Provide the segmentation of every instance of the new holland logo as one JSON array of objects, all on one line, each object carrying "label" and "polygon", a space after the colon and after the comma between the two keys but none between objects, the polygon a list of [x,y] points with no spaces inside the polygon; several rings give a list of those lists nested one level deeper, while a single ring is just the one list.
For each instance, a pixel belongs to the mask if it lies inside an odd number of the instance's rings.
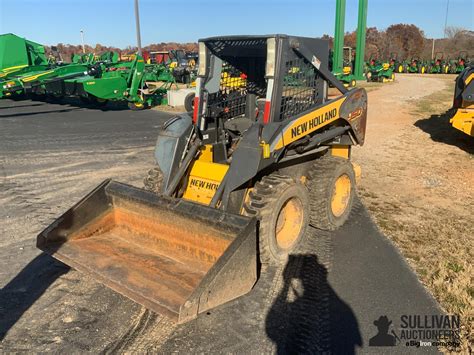
[{"label": "new holland logo", "polygon": [[195,187],[199,189],[203,189],[216,191],[220,185],[215,183],[197,179],[196,178],[192,178],[190,182],[190,186]]},{"label": "new holland logo", "polygon": [[337,117],[337,107],[331,110],[321,114],[315,117],[308,121],[302,123],[291,129],[291,139],[298,137],[315,128],[336,117]]}]

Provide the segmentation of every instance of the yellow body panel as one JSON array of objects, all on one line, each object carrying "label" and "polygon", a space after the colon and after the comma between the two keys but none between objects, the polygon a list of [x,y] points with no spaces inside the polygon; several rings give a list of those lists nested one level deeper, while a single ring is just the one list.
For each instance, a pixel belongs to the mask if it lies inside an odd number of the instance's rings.
[{"label": "yellow body panel", "polygon": [[205,145],[200,148],[201,152],[199,159],[201,161],[209,162],[213,162],[213,156],[212,145]]},{"label": "yellow body panel", "polygon": [[456,113],[450,121],[453,127],[459,130],[472,137],[474,137],[474,107],[472,108],[466,108],[468,109],[459,108]]},{"label": "yellow body panel", "polygon": [[339,111],[342,104],[345,100],[345,96],[334,101],[299,118],[295,120],[283,130],[282,136],[273,148],[272,150],[277,150],[293,142],[298,140],[307,135],[335,121],[340,118]]},{"label": "yellow body panel", "polygon": [[334,156],[340,157],[344,158],[349,159],[350,151],[350,146],[346,145],[335,145],[331,147],[331,154]]},{"label": "yellow body panel", "polygon": [[465,85],[467,88],[467,86],[470,82],[474,80],[474,73],[470,75],[469,76],[465,81]]},{"label": "yellow body panel", "polygon": [[186,189],[183,196],[184,199],[207,205],[209,204],[228,170],[229,166],[224,164],[219,164],[201,160],[196,160],[193,164],[190,173]]}]

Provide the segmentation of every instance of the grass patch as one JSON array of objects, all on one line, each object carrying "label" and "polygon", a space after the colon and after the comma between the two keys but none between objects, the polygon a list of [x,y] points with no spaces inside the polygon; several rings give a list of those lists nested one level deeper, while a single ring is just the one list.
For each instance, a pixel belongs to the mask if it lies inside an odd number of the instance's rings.
[{"label": "grass patch", "polygon": [[[420,100],[412,101],[412,103],[415,108],[416,109],[412,112],[416,115],[426,116],[435,113],[441,113],[446,111],[446,108],[451,106],[450,103],[453,99],[454,89],[454,83],[450,80],[444,80],[444,87],[432,94],[423,98]],[[448,106],[445,105],[448,103]]]}]

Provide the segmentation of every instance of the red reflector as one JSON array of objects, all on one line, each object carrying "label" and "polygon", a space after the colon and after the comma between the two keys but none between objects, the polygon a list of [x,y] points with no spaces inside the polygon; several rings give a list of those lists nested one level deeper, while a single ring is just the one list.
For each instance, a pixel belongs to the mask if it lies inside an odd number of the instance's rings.
[{"label": "red reflector", "polygon": [[270,106],[271,102],[266,100],[264,108],[264,114],[263,121],[266,125],[269,121],[270,115]]},{"label": "red reflector", "polygon": [[193,119],[193,123],[196,124],[197,122],[198,114],[199,98],[197,95],[194,99],[194,104]]}]

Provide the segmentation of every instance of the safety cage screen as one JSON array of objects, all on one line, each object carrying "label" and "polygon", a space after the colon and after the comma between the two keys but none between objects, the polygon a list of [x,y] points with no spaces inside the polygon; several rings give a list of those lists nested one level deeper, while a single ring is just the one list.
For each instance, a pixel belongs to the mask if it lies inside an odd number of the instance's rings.
[{"label": "safety cage screen", "polygon": [[209,112],[224,119],[227,119],[240,116],[245,114],[246,106],[246,97],[248,92],[247,87],[247,78],[246,74],[226,62],[223,62],[222,67],[221,77],[219,90],[217,93],[209,95],[208,104]]},{"label": "safety cage screen", "polygon": [[284,63],[283,87],[280,111],[280,120],[285,120],[301,113],[320,103],[322,95],[318,89],[318,82],[319,74],[312,64],[305,59],[300,57],[296,57]]},{"label": "safety cage screen", "polygon": [[250,39],[227,39],[207,41],[206,45],[213,54],[222,60],[222,65],[220,85],[218,93],[209,94],[208,103],[208,112],[214,117],[218,116],[224,119],[228,119],[238,117],[255,110],[246,110],[250,101],[248,95],[252,94],[259,98],[265,98],[267,86],[265,78],[266,49],[267,43],[266,38],[252,38]]}]

